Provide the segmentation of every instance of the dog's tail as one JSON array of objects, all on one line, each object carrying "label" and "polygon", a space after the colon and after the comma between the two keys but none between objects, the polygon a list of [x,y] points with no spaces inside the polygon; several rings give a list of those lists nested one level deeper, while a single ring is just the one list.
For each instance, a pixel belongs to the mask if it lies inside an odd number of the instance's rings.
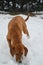
[{"label": "dog's tail", "polygon": [[27,19],[26,17],[25,22],[29,19],[30,14],[28,14]]}]

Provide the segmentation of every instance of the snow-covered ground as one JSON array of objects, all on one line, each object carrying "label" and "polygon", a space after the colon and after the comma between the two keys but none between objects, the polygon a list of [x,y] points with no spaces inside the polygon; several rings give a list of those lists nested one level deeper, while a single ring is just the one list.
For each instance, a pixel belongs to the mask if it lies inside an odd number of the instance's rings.
[{"label": "snow-covered ground", "polygon": [[[28,28],[28,30],[30,34],[30,36],[29,40],[27,36],[23,34],[23,42],[26,47],[27,45],[28,51],[27,57],[23,60],[23,61],[21,65],[43,65],[43,19],[40,18],[43,17],[43,15],[39,15],[37,16],[36,14],[36,17],[30,17],[26,23]],[[0,65],[20,65],[14,61],[11,57],[10,52],[9,54],[9,49],[8,44],[6,38],[7,29],[8,23],[12,18],[14,16],[12,16],[8,14],[7,14],[3,15],[5,14],[0,14]],[[25,20],[26,16],[24,15],[21,15]]]}]

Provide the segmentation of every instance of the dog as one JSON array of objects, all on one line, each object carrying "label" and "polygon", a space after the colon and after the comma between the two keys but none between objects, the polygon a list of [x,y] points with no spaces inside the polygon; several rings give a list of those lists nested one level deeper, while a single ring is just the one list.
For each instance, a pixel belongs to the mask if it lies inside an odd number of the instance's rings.
[{"label": "dog", "polygon": [[22,31],[23,31],[25,35],[26,33],[28,37],[29,35],[29,31],[28,33],[27,27],[25,22],[28,20],[29,16],[24,20],[21,16],[17,16],[15,17],[11,20],[10,21],[8,24],[8,28],[7,37],[8,44],[10,49],[10,53],[12,56],[13,58],[15,54],[16,60],[17,62],[21,63],[23,58],[23,55],[26,56],[28,52],[28,49],[23,45],[22,40]]}]

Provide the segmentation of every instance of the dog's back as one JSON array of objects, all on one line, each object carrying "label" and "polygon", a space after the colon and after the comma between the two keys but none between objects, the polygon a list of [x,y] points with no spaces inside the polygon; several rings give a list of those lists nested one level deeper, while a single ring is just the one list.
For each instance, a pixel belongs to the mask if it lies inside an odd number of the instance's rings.
[{"label": "dog's back", "polygon": [[[19,37],[22,36],[22,31],[23,23],[21,22],[24,22],[20,20],[22,20],[22,17],[18,16],[16,17],[15,17],[9,22],[8,26],[8,30],[9,38],[15,37]],[[21,38],[20,37],[20,39],[21,39]]]}]

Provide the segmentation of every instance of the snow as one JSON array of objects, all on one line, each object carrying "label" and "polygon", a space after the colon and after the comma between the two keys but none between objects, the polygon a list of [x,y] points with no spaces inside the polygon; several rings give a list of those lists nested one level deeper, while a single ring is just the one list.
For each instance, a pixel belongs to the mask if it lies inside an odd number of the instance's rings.
[{"label": "snow", "polygon": [[[26,21],[27,26],[30,36],[30,38],[28,38],[24,33],[23,36],[23,41],[24,45],[28,48],[28,53],[26,59],[25,57],[22,63],[23,64],[19,64],[22,65],[43,65],[43,19],[40,17],[43,17],[43,15],[37,15],[34,17],[30,17],[27,22]],[[11,56],[9,52],[9,50],[8,43],[6,39],[7,30],[8,22],[15,16],[12,16],[8,14],[0,14],[0,65],[14,65],[12,64],[16,65],[20,65],[11,57]],[[27,15],[20,14],[20,16],[22,16],[25,20],[26,16]]]}]

